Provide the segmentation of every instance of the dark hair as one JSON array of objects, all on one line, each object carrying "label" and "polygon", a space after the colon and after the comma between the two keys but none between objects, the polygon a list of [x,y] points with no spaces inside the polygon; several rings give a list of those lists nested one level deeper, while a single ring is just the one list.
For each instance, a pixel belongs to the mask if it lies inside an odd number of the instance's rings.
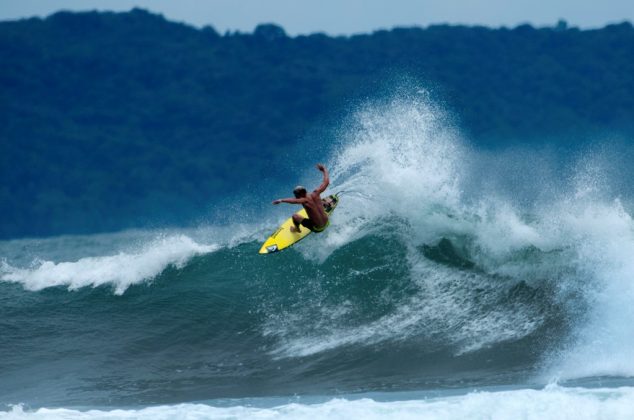
[{"label": "dark hair", "polygon": [[297,186],[293,191],[294,194],[296,198],[299,198],[305,196],[307,192],[306,188],[302,186]]}]

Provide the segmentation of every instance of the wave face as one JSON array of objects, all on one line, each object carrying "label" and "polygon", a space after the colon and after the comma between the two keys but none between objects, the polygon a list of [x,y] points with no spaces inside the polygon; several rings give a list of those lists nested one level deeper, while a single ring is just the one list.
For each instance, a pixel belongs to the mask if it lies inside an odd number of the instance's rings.
[{"label": "wave face", "polygon": [[209,399],[297,394],[321,394],[519,384],[544,384],[553,379],[576,383],[608,377],[634,377],[634,305],[634,229],[628,192],[613,181],[618,169],[606,150],[581,151],[563,163],[546,152],[523,150],[484,153],[464,143],[446,115],[423,94],[366,104],[345,122],[329,159],[333,191],[342,190],[342,200],[326,233],[313,236],[287,251],[266,257],[256,254],[262,240],[292,209],[265,210],[262,222],[256,225],[236,224],[177,231],[143,232],[2,242],[0,274],[0,373],[0,404],[26,403],[32,406],[59,405],[166,404]]}]

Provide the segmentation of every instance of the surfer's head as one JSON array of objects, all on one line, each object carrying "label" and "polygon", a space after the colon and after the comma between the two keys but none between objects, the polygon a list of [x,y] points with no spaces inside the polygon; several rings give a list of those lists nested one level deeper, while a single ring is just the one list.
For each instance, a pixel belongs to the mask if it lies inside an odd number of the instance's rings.
[{"label": "surfer's head", "polygon": [[307,191],[305,187],[301,186],[297,186],[293,191],[294,194],[296,198],[301,198],[306,197]]}]

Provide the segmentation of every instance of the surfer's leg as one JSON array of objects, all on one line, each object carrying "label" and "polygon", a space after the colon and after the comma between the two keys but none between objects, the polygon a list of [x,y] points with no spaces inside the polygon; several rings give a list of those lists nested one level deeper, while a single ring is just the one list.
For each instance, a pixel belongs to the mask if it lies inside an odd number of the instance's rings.
[{"label": "surfer's leg", "polygon": [[312,231],[314,231],[315,224],[314,223],[310,218],[303,218],[300,225]]},{"label": "surfer's leg", "polygon": [[295,226],[291,227],[291,232],[295,232],[299,233],[301,232],[300,225],[305,218],[297,214],[294,214],[292,217],[293,223],[294,225]]}]

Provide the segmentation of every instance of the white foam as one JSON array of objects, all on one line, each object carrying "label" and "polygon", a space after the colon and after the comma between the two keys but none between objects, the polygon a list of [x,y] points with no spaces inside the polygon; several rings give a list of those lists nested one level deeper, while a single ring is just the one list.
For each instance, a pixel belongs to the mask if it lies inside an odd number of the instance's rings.
[{"label": "white foam", "polygon": [[595,203],[568,213],[564,223],[571,231],[570,236],[576,243],[574,247],[574,262],[577,269],[576,277],[568,279],[567,288],[582,293],[588,309],[567,346],[549,361],[549,369],[555,375],[562,378],[573,378],[603,375],[634,376],[634,305],[634,223],[631,217],[623,208],[620,202],[617,200],[611,203]]},{"label": "white foam", "polygon": [[[557,349],[545,356],[546,375],[566,378],[606,375],[634,376],[634,220],[620,200],[610,193],[609,160],[589,152],[570,167],[518,174],[518,179],[507,183],[514,186],[510,191],[491,190],[485,186],[504,184],[517,168],[508,169],[509,161],[523,164],[521,171],[532,170],[523,151],[483,157],[464,146],[442,111],[425,97],[401,97],[380,104],[367,104],[347,122],[340,146],[330,163],[333,185],[346,192],[333,219],[336,222],[320,237],[320,247],[298,247],[305,257],[323,261],[335,250],[366,235],[385,233],[386,226],[393,226],[410,253],[408,269],[420,292],[378,320],[355,326],[345,321],[337,307],[324,307],[321,317],[306,324],[307,314],[277,314],[267,323],[266,333],[281,338],[276,355],[300,356],[360,342],[368,344],[412,335],[433,336],[443,330],[448,343],[457,345],[457,352],[473,351],[506,340],[527,336],[546,321],[541,310],[516,304],[480,312],[472,288],[483,288],[490,294],[520,282],[556,291],[552,298],[574,317],[568,339],[562,338]],[[415,248],[421,244],[435,245],[440,238],[462,238],[470,259],[485,273],[470,274],[417,258]],[[528,183],[522,190],[532,194],[519,200],[513,181]],[[539,153],[533,152],[531,162],[539,161]]]},{"label": "white foam", "polygon": [[488,278],[477,273],[457,271],[450,268],[436,265],[421,257],[419,252],[411,252],[409,256],[410,272],[419,286],[419,292],[400,303],[394,311],[374,321],[358,325],[351,325],[347,319],[352,308],[348,302],[339,307],[323,306],[321,321],[313,320],[312,330],[304,323],[305,313],[285,313],[281,316],[270,319],[266,326],[265,334],[278,336],[280,344],[272,353],[277,357],[302,357],[346,345],[359,344],[370,345],[390,340],[397,341],[415,335],[426,339],[428,351],[433,345],[454,346],[456,354],[474,351],[501,341],[519,339],[529,334],[543,322],[543,315],[535,308],[525,305],[517,304],[492,310],[482,311],[483,306],[494,307],[499,297],[499,286],[491,283]]},{"label": "white foam", "polygon": [[[535,228],[524,222],[511,205],[499,199],[503,206],[488,200],[469,204],[462,194],[462,180],[468,173],[470,155],[442,111],[425,96],[398,98],[384,103],[365,106],[353,116],[340,146],[330,163],[332,184],[347,192],[341,202],[334,218],[336,222],[323,234],[319,247],[299,247],[305,257],[324,261],[333,251],[358,238],[373,234],[384,234],[388,225],[395,229],[408,249],[408,267],[412,282],[418,286],[418,294],[400,303],[394,311],[374,321],[354,326],[332,305],[322,306],[321,315],[317,320],[311,307],[304,313],[286,313],[271,316],[264,333],[280,337],[280,346],[273,352],[278,356],[303,356],[345,345],[360,343],[371,344],[387,340],[399,340],[415,335],[436,340],[440,335],[460,353],[476,350],[500,341],[522,338],[536,329],[543,321],[543,316],[531,308],[513,305],[493,310],[482,311],[483,302],[494,303],[500,287],[481,275],[445,267],[420,257],[419,244],[434,244],[444,236],[469,236],[474,238],[477,247],[490,259],[504,260],[512,251],[544,242]],[[305,319],[310,317],[311,323],[306,325]]]},{"label": "white foam", "polygon": [[300,248],[309,257],[314,256],[323,260],[335,249],[363,235],[371,234],[381,218],[392,215],[410,219],[417,224],[416,229],[417,233],[436,232],[446,221],[448,209],[456,207],[460,198],[458,168],[465,151],[451,126],[447,123],[445,114],[424,96],[411,98],[397,98],[381,105],[371,104],[363,107],[346,122],[346,130],[342,134],[341,144],[335,151],[329,164],[333,190],[346,191],[333,219],[337,221],[328,229],[326,242],[316,250]]},{"label": "white foam", "polygon": [[43,408],[31,411],[15,405],[10,412],[0,412],[0,419],[20,420],[25,419],[63,419],[72,420],[105,419],[149,419],[153,420],[172,419],[310,419],[395,419],[440,420],[463,419],[525,419],[546,420],[550,419],[565,420],[604,419],[609,420],[630,419],[634,417],[634,387],[590,389],[550,386],[541,390],[528,389],[494,392],[473,392],[465,395],[435,398],[382,402],[367,398],[351,400],[340,398],[317,404],[292,403],[266,408],[239,405],[231,407],[218,407],[202,404],[185,404],[150,407],[137,410],[120,409],[108,411],[95,410],[81,411],[61,408],[53,409]]},{"label": "white foam", "polygon": [[114,255],[81,258],[76,261],[59,262],[35,260],[30,268],[21,268],[13,267],[4,260],[0,268],[0,280],[22,284],[28,290],[37,291],[48,287],[65,286],[70,290],[74,290],[88,286],[112,285],[116,294],[122,294],[129,286],[154,278],[162,272],[169,266],[181,267],[191,258],[196,255],[212,252],[218,249],[217,244],[205,245],[197,243],[187,236],[183,235],[178,235],[160,238],[145,244],[135,252],[120,252]]}]

